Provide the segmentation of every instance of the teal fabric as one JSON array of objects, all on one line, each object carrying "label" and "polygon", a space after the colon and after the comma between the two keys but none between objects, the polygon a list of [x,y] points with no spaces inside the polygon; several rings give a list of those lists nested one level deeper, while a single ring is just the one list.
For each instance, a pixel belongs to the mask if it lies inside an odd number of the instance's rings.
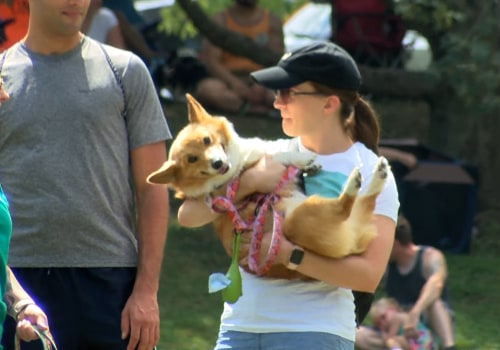
[{"label": "teal fabric", "polygon": [[347,176],[338,172],[333,172],[321,170],[319,173],[313,176],[305,177],[305,191],[308,195],[317,194],[323,196],[323,197],[336,198],[341,194],[342,190],[347,178]]},{"label": "teal fabric", "polygon": [[[7,308],[3,298],[5,292],[6,282],[6,271],[8,251],[9,245],[12,229],[12,225],[11,218],[9,212],[9,208],[7,199],[4,194],[1,185],[0,188],[0,266],[0,291],[2,297],[0,301],[0,339],[3,332],[3,322],[7,314]],[[0,350],[2,347],[0,344]]]}]

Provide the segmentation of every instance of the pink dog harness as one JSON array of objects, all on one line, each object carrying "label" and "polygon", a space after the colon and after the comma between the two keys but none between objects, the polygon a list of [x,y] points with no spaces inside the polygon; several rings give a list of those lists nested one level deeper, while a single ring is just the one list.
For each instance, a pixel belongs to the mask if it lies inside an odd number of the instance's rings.
[{"label": "pink dog harness", "polygon": [[[243,220],[233,202],[237,190],[239,185],[239,178],[235,178],[228,184],[225,197],[221,196],[212,199],[212,210],[218,213],[226,213],[230,219],[235,229],[235,234],[239,234],[243,231],[251,230],[252,234],[250,244],[250,249],[248,258],[249,268],[259,276],[265,274],[272,266],[278,254],[282,231],[282,223],[284,214],[279,212],[276,207],[281,198],[279,194],[283,187],[296,177],[299,171],[297,167],[289,165],[283,174],[274,190],[270,193],[266,194],[261,194],[249,197],[239,208],[240,210],[246,206],[250,202],[254,202],[258,203],[254,216],[249,217],[247,221]],[[265,261],[259,265],[259,257],[262,241],[264,235],[263,228],[267,211],[271,207],[273,211],[273,226],[271,242]]]}]

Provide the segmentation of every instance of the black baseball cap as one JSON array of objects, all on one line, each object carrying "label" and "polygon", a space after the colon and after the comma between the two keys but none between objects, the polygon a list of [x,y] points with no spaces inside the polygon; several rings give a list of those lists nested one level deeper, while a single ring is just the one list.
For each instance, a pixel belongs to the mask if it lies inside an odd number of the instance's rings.
[{"label": "black baseball cap", "polygon": [[258,83],[270,89],[283,89],[291,87],[307,81],[316,82],[333,88],[345,90],[359,91],[361,84],[361,76],[357,66],[353,58],[341,47],[331,42],[320,42],[307,45],[289,53],[285,53],[276,66],[262,69],[251,73],[250,76]]}]

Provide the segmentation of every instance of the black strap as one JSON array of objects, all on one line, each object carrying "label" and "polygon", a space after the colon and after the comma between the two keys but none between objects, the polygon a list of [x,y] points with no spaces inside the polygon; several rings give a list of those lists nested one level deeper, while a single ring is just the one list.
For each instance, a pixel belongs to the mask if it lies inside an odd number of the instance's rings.
[{"label": "black strap", "polygon": [[116,67],[112,61],[109,55],[104,46],[102,43],[98,42],[99,45],[106,58],[107,61],[115,77],[115,79],[121,90],[124,102],[124,108],[122,112],[122,116],[126,121],[127,115],[127,100],[124,86],[121,78]]}]

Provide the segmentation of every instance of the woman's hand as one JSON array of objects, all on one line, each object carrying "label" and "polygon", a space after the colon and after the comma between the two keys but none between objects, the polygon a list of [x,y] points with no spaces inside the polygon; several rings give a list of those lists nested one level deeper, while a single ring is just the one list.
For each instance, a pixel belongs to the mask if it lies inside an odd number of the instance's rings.
[{"label": "woman's hand", "polygon": [[[289,260],[292,249],[293,251],[294,244],[291,242],[282,234],[281,237],[277,256],[274,261],[274,265],[281,264],[285,266],[288,265]],[[250,250],[250,244],[252,235],[252,231],[246,231],[241,233],[241,237],[239,255],[241,258],[239,261],[240,266],[247,267],[248,265],[248,254]],[[259,264],[266,260],[268,253],[272,240],[272,232],[265,232],[263,236],[261,243],[258,260]]]},{"label": "woman's hand", "polygon": [[270,193],[275,189],[283,174],[286,169],[284,165],[272,159],[272,156],[266,155],[253,166],[244,171],[241,176],[240,182],[246,189],[245,191],[247,195],[255,192],[264,193]]},{"label": "woman's hand", "polygon": [[23,311],[19,313],[18,318],[16,329],[18,335],[21,340],[25,341],[29,341],[34,340],[39,338],[33,329],[31,325],[36,325],[41,332],[45,332],[49,330],[48,324],[48,320],[46,314],[38,306],[34,304],[29,304]]}]

